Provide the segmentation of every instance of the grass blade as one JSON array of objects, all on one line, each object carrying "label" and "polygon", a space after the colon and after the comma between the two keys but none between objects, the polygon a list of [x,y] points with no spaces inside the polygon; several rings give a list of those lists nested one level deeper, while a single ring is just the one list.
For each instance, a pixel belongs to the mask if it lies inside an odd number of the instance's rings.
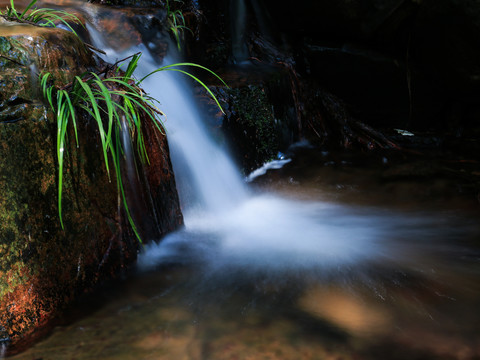
[{"label": "grass blade", "polygon": [[89,85],[86,84],[80,77],[76,76],[76,79],[85,92],[88,97],[90,101],[89,103],[93,110],[94,117],[97,123],[100,135],[104,157],[104,160],[107,172],[109,176],[110,172],[108,162],[107,150],[111,141],[111,138],[106,136],[101,117],[98,105],[93,94],[92,90]]},{"label": "grass blade", "polygon": [[141,53],[137,54],[135,54],[129,63],[126,71],[125,72],[124,79],[127,80],[133,76],[133,73],[137,67],[137,64],[141,56]]},{"label": "grass blade", "polygon": [[[27,6],[23,12],[21,13],[20,18],[24,18],[24,17],[26,13],[37,1],[38,0],[32,0]],[[13,4],[13,0],[11,0],[12,5]]]},{"label": "grass blade", "polygon": [[57,146],[58,172],[58,210],[60,223],[63,229],[64,227],[62,213],[62,204],[63,182],[63,165],[65,146],[65,137],[67,129],[68,121],[68,116],[64,116],[64,113],[66,105],[63,101],[66,91],[58,91],[57,94]]}]

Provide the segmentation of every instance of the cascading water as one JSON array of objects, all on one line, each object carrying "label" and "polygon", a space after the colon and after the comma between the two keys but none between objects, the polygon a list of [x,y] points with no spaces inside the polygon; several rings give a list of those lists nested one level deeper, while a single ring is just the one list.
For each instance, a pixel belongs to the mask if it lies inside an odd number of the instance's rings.
[{"label": "cascading water", "polygon": [[[140,266],[148,267],[164,258],[166,254],[172,254],[180,243],[195,246],[206,239],[214,243],[221,256],[216,258],[217,264],[247,261],[251,267],[266,265],[276,267],[289,266],[335,266],[339,263],[350,263],[383,255],[378,240],[385,235],[385,228],[371,226],[372,222],[378,222],[377,213],[366,218],[338,206],[325,203],[306,203],[291,201],[270,195],[252,195],[225,150],[220,148],[211,138],[203,125],[201,116],[185,81],[174,71],[161,71],[144,80],[142,86],[149,94],[160,102],[160,107],[166,116],[165,123],[173,166],[179,188],[179,193],[187,228],[169,236],[158,245],[150,246],[139,260]],[[130,49],[129,53],[143,52],[139,65],[137,76],[142,77],[161,66],[172,63],[172,59],[167,57],[163,64],[155,63],[145,48]],[[109,61],[113,62],[127,54],[116,53],[111,48],[107,52]],[[104,49],[109,45],[97,37],[95,45]],[[355,236],[351,236],[352,227],[356,227]],[[348,221],[349,229],[343,226]]]},{"label": "cascading water", "polygon": [[[141,86],[152,96],[160,102],[159,106],[166,117],[164,123],[167,133],[172,161],[185,220],[186,228],[168,236],[160,244],[149,246],[139,259],[139,266],[146,269],[164,261],[168,262],[170,257],[178,258],[180,252],[185,253],[185,246],[191,248],[195,257],[210,257],[206,252],[210,251],[215,254],[209,266],[214,268],[236,264],[247,264],[250,269],[266,267],[273,269],[320,267],[324,269],[335,269],[339,266],[366,262],[387,257],[387,239],[393,231],[399,237],[408,237],[405,224],[421,233],[415,226],[416,221],[405,217],[396,219],[390,215],[388,219],[378,210],[364,210],[360,213],[353,208],[322,202],[307,202],[288,200],[272,194],[252,195],[227,153],[215,143],[204,126],[202,117],[195,105],[193,96],[181,74],[171,71],[161,71],[145,79]],[[129,50],[128,54],[115,52],[95,29],[89,29],[95,40],[95,45],[107,50],[107,60],[112,62],[139,51],[143,53],[136,75],[140,78],[162,66],[175,62],[174,56],[167,56],[162,64],[156,63],[143,45]],[[395,257],[400,257],[402,252],[397,250]],[[281,163],[288,163],[288,158]]]},{"label": "cascading water", "polygon": [[[194,105],[193,98],[182,78],[177,73],[170,71],[165,71],[146,79],[143,83],[144,88],[155,98],[159,100],[161,109],[166,115],[165,125],[168,137],[173,167],[180,184],[185,184],[179,194],[182,202],[184,211],[188,211],[194,203],[207,211],[219,214],[230,211],[248,197],[248,192],[232,162],[225,152],[212,141],[202,123],[202,117]],[[150,59],[141,59],[145,60],[139,69],[139,73],[145,74],[159,67],[162,64],[156,64]],[[166,58],[164,64],[172,63],[172,59]],[[199,199],[193,201],[192,197]],[[189,183],[184,183],[187,178]],[[194,190],[189,192],[188,188]]]}]

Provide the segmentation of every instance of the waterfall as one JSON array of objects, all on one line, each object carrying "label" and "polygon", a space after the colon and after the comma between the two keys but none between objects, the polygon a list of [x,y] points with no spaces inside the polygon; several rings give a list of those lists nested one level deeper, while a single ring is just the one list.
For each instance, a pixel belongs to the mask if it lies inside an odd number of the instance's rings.
[{"label": "waterfall", "polygon": [[[215,143],[204,126],[202,116],[195,105],[191,89],[181,74],[170,71],[162,71],[151,76],[142,83],[143,89],[160,102],[159,108],[167,115],[164,121],[170,148],[170,152],[186,226],[181,230],[169,235],[158,244],[150,244],[139,258],[139,266],[145,268],[176,258],[185,258],[190,252],[195,257],[209,258],[209,267],[221,268],[237,264],[243,267],[247,264],[249,270],[260,267],[279,268],[318,267],[336,269],[339,264],[350,264],[378,258],[386,254],[380,242],[395,225],[386,228],[378,225],[382,223],[382,216],[377,212],[359,214],[355,210],[328,203],[292,201],[270,194],[252,195],[227,153]],[[130,49],[128,54],[114,52],[104,43],[97,43],[101,40],[97,32],[95,46],[107,50],[107,60],[112,62],[139,51],[143,53],[136,75],[140,78],[161,66],[175,61],[170,54],[162,65],[154,62],[145,46]],[[95,29],[90,29],[92,36],[96,33]]]},{"label": "waterfall", "polygon": [[[214,142],[203,125],[202,116],[194,103],[192,94],[181,75],[171,71],[164,71],[156,74],[146,79],[142,85],[152,96],[160,101],[160,106],[166,117],[164,124],[166,128],[172,162],[176,178],[180,185],[179,194],[184,212],[193,206],[198,206],[210,212],[219,213],[230,210],[239,204],[247,198],[247,191],[239,173],[227,153]],[[151,59],[143,62],[139,71],[143,75],[159,67],[160,64],[156,64]],[[162,65],[174,62],[171,58],[167,58]]]},{"label": "waterfall", "polygon": [[[142,86],[148,91],[151,96],[160,102],[159,106],[165,115],[164,122],[168,138],[173,168],[179,188],[179,195],[183,211],[187,213],[191,210],[203,210],[215,213],[221,213],[230,209],[246,199],[248,191],[241,177],[227,153],[212,140],[203,124],[201,115],[194,103],[193,95],[183,75],[176,72],[167,70],[156,74],[144,80]],[[119,53],[109,47],[108,39],[104,39],[96,29],[89,26],[88,28],[96,46],[106,50],[106,60],[113,63],[117,60],[138,52],[143,54],[135,74],[139,79],[162,66],[177,62],[173,56],[166,57],[162,63],[156,63],[149,54],[148,50],[143,44],[136,48],[129,49],[128,53]]]},{"label": "waterfall", "polygon": [[[273,43],[278,43],[278,36],[274,35],[274,29],[273,24],[267,10],[262,1],[256,0],[249,1],[245,0],[229,0],[229,17],[228,21],[230,26],[231,44],[232,48],[231,52],[232,62],[238,65],[243,65],[247,64],[250,57],[249,49],[247,45],[248,41],[249,23],[255,23],[258,29],[256,30],[261,34],[263,38]],[[253,20],[249,19],[253,14]]]}]

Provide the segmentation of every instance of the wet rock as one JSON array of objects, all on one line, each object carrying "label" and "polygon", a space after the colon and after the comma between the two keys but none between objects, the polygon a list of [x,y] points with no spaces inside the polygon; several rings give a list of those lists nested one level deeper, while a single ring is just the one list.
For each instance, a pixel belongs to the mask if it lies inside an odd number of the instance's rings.
[{"label": "wet rock", "polygon": [[[41,100],[38,78],[39,73],[50,72],[58,85],[68,84],[75,76],[89,70],[94,70],[97,63],[81,41],[71,33],[63,30],[36,27],[2,22],[0,40],[0,157],[0,279],[0,325],[3,343],[11,343],[10,352],[20,350],[49,326],[62,309],[83,293],[91,290],[103,281],[116,275],[135,260],[139,246],[122,210],[120,210],[116,182],[110,180],[106,172],[96,127],[93,121],[78,118],[79,147],[74,141],[67,142],[62,201],[64,229],[60,226],[57,203],[57,187],[56,122]],[[178,227],[182,222],[165,136],[146,128],[147,148],[153,168],[146,169],[147,186],[151,191],[150,210],[159,224],[149,235],[157,239]],[[69,139],[75,139],[72,132]]]},{"label": "wet rock", "polygon": [[160,133],[150,121],[144,124],[144,136],[146,148],[149,158],[149,165],[143,167],[144,175],[144,196],[149,198],[149,206],[142,216],[148,216],[152,219],[151,224],[153,228],[146,234],[155,234],[160,237],[174,230],[183,225],[183,216],[180,208],[179,201],[174,174],[169,154],[169,149],[166,135]]},{"label": "wet rock", "polygon": [[77,2],[70,0],[58,0],[51,4],[49,0],[45,0],[36,5],[61,10],[76,16],[84,26],[74,23],[69,24],[85,42],[91,44],[98,40],[103,43],[102,46],[106,48],[110,47],[125,52],[125,56],[132,55],[127,52],[132,48],[145,45],[148,52],[160,62],[165,55],[168,46],[169,30],[167,23],[167,13],[163,5],[159,7],[142,7],[140,2],[136,2],[139,6],[130,5],[125,7],[100,5],[96,2],[87,2],[80,7]]},{"label": "wet rock", "polygon": [[93,11],[96,15],[93,21],[96,29],[102,34],[107,34],[104,38],[109,40],[105,45],[115,49],[126,52],[133,47],[144,44],[153,57],[161,62],[166,53],[168,46],[168,28],[166,24],[166,11],[162,9],[122,8],[110,7],[106,7],[95,5],[90,5]]},{"label": "wet rock", "polygon": [[40,73],[50,72],[58,84],[65,84],[70,82],[74,76],[83,72],[94,66],[95,62],[81,41],[74,35],[63,30],[53,29],[46,31],[41,28],[9,22],[0,18],[0,24],[2,31],[0,38],[0,70],[0,122],[14,122],[23,118],[34,117],[39,120],[45,117],[43,104],[39,99],[39,88],[38,77]]},{"label": "wet rock", "polygon": [[226,117],[222,125],[223,129],[232,142],[237,152],[243,154],[242,163],[242,168],[249,172],[259,167],[265,162],[274,158],[278,150],[278,134],[275,128],[275,120],[264,89],[251,85],[245,87],[234,89],[226,90],[225,95],[228,99],[229,104]]},{"label": "wet rock", "polygon": [[258,65],[251,65],[244,68],[226,68],[219,71],[220,76],[225,80],[229,87],[212,84],[211,88],[220,102],[225,112],[223,115],[214,102],[209,98],[204,90],[198,89],[200,101],[210,120],[209,126],[218,142],[228,142],[236,161],[244,172],[249,173],[265,163],[276,158],[279,151],[284,151],[289,145],[298,140],[300,131],[289,81],[289,75],[283,68]]}]

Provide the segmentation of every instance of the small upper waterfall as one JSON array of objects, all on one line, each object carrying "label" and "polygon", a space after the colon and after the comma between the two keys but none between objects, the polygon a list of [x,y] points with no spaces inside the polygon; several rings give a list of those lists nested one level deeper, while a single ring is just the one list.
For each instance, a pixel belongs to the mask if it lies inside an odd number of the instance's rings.
[{"label": "small upper waterfall", "polygon": [[[227,211],[247,198],[247,189],[240,175],[229,156],[210,137],[202,122],[202,117],[194,103],[193,96],[186,82],[185,76],[174,71],[165,70],[145,79],[142,85],[152,97],[160,102],[159,106],[165,115],[163,120],[167,134],[173,166],[179,188],[180,201],[184,212],[194,209],[202,209],[210,212],[219,213]],[[139,79],[162,66],[171,64],[175,62],[173,56],[167,57],[161,64],[155,62],[149,54],[148,49],[142,45],[137,48],[129,49],[128,53],[118,53],[113,49],[109,48],[108,40],[104,39],[96,29],[88,27],[96,46],[106,50],[107,54],[106,59],[112,63],[121,58],[142,51],[142,56],[135,74]]]},{"label": "small upper waterfall", "polygon": [[[202,117],[193,101],[193,97],[180,74],[170,71],[164,71],[156,74],[146,79],[142,85],[147,89],[152,96],[160,101],[160,106],[166,117],[164,124],[167,130],[167,135],[171,152],[172,163],[176,176],[181,188],[179,194],[185,212],[192,205],[198,205],[216,213],[230,210],[247,198],[247,191],[238,171],[224,150],[220,148],[210,137],[202,122]],[[148,73],[160,66],[144,58],[144,62],[138,71]],[[167,58],[162,65],[174,62]]]},{"label": "small upper waterfall", "polygon": [[246,40],[246,36],[247,10],[245,0],[230,0],[230,25],[232,48],[232,59],[234,63],[240,63],[240,64],[248,59],[250,55],[247,46]]}]

